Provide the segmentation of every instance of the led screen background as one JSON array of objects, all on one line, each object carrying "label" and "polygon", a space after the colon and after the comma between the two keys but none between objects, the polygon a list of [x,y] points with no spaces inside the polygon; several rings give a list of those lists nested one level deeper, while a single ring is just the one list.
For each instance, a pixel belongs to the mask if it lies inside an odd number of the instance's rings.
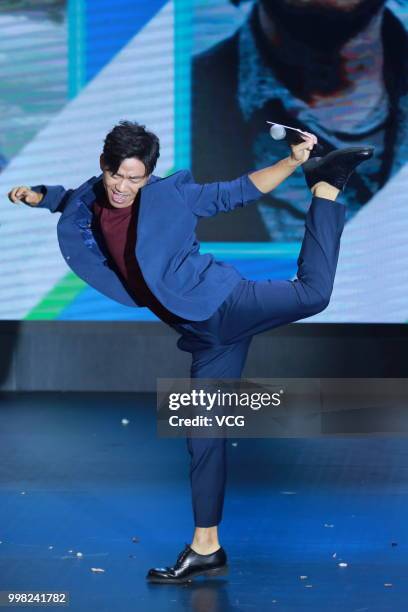
[{"label": "led screen background", "polygon": [[[125,308],[87,286],[69,270],[60,254],[55,229],[59,214],[9,204],[5,195],[14,184],[61,184],[70,189],[99,173],[98,160],[105,133],[120,119],[137,120],[157,132],[161,140],[161,156],[155,174],[163,176],[181,168],[193,167],[197,180],[206,180],[205,165],[195,151],[208,147],[196,123],[198,116],[190,111],[198,92],[204,92],[211,79],[197,81],[197,58],[244,27],[252,11],[252,2],[243,2],[238,8],[224,0],[173,0],[94,2],[90,0],[3,2],[0,8],[0,194],[0,293],[0,319],[157,320],[146,308]],[[386,183],[363,204],[351,201],[331,304],[325,311],[306,321],[321,322],[406,322],[408,318],[408,237],[407,94],[399,99],[397,136],[392,171]],[[297,230],[275,232],[273,210],[266,204],[256,204],[254,209],[267,231],[248,240],[233,213],[230,220],[240,232],[238,240],[232,240],[223,228],[224,218],[217,227],[198,227],[203,250],[233,264],[248,278],[293,278],[300,246]],[[227,144],[241,127],[232,120],[219,132],[228,136],[224,142],[226,157],[239,166],[240,152]],[[267,164],[281,149],[265,133],[267,154],[254,157],[245,172]],[[295,181],[289,182],[287,196],[298,202],[308,194],[300,171]],[[387,2],[387,9],[406,31],[407,7],[401,2]],[[225,180],[230,169],[207,164],[214,177]],[[217,102],[205,108],[210,121]]]}]

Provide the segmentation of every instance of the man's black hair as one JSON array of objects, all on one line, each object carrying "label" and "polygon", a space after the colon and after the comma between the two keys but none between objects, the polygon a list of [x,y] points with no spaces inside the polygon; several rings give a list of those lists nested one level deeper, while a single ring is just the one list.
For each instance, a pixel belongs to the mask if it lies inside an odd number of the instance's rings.
[{"label": "man's black hair", "polygon": [[153,133],[146,130],[145,126],[132,121],[120,121],[107,135],[104,142],[103,152],[104,162],[111,172],[116,173],[122,161],[128,158],[136,158],[144,164],[146,169],[146,175],[150,175],[153,171],[155,167],[160,154],[160,145],[158,137]]}]

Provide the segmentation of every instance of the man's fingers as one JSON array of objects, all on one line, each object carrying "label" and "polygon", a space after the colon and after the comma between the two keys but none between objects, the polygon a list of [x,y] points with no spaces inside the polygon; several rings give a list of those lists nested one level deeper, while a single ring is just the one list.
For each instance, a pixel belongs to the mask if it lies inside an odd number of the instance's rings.
[{"label": "man's fingers", "polygon": [[297,160],[302,163],[308,160],[310,156],[310,152],[312,151],[314,147],[317,143],[317,138],[314,134],[307,132],[303,132],[301,133],[303,140],[302,142],[295,145],[291,145],[292,153],[293,158]]},{"label": "man's fingers", "polygon": [[314,140],[310,138],[306,138],[303,142],[298,144],[293,147],[295,151],[311,150],[314,146]]},{"label": "man's fingers", "polygon": [[21,198],[27,195],[30,190],[26,187],[19,187],[17,190],[16,194],[18,198]]},{"label": "man's fingers", "polygon": [[15,188],[11,190],[8,195],[10,200],[13,202],[16,202],[18,200],[17,193],[17,188]]},{"label": "man's fingers", "polygon": [[316,145],[318,141],[317,136],[313,134],[308,132],[303,132],[302,135],[305,139],[308,138],[312,140],[314,145]]},{"label": "man's fingers", "polygon": [[13,202],[22,201],[20,200],[29,194],[30,188],[25,186],[20,186],[13,188],[9,193],[9,199]]}]

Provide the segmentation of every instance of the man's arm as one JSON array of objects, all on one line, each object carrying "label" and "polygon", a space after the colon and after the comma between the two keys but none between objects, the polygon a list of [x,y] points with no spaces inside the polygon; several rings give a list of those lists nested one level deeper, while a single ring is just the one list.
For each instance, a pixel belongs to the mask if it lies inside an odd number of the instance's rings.
[{"label": "man's arm", "polygon": [[46,208],[52,212],[62,212],[68,199],[73,191],[72,189],[68,190],[61,186],[49,186],[39,185],[34,187],[20,186],[12,188],[8,195],[9,199],[14,203],[24,203],[33,207]]},{"label": "man's arm", "polygon": [[283,159],[273,165],[257,171],[250,173],[249,177],[256,187],[263,193],[268,193],[273,190],[292,174],[301,163],[294,161],[290,156]]},{"label": "man's arm", "polygon": [[188,205],[198,217],[210,217],[222,212],[226,213],[233,210],[238,207],[241,207],[261,197],[262,193],[249,178],[248,174],[231,181],[208,183],[204,184],[188,183],[183,186],[182,192]]},{"label": "man's arm", "polygon": [[185,184],[183,189],[186,200],[196,215],[202,217],[210,217],[220,212],[228,212],[248,204],[274,189],[293,173],[297,167],[304,163],[309,157],[311,149],[317,142],[317,138],[310,133],[305,141],[299,144],[291,146],[292,151],[291,155],[268,167],[248,174],[231,181],[202,184],[190,183]]}]

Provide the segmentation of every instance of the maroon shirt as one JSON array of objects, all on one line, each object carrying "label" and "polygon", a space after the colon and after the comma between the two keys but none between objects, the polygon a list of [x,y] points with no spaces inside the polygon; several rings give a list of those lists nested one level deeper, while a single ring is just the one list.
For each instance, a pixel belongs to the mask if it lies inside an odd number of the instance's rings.
[{"label": "maroon shirt", "polygon": [[101,233],[115,268],[129,294],[141,305],[148,307],[154,314],[167,323],[174,323],[186,321],[166,309],[157,299],[147,286],[136,258],[135,251],[137,236],[137,220],[140,198],[140,194],[131,206],[123,208],[114,208],[103,195],[93,203],[94,225]]}]

